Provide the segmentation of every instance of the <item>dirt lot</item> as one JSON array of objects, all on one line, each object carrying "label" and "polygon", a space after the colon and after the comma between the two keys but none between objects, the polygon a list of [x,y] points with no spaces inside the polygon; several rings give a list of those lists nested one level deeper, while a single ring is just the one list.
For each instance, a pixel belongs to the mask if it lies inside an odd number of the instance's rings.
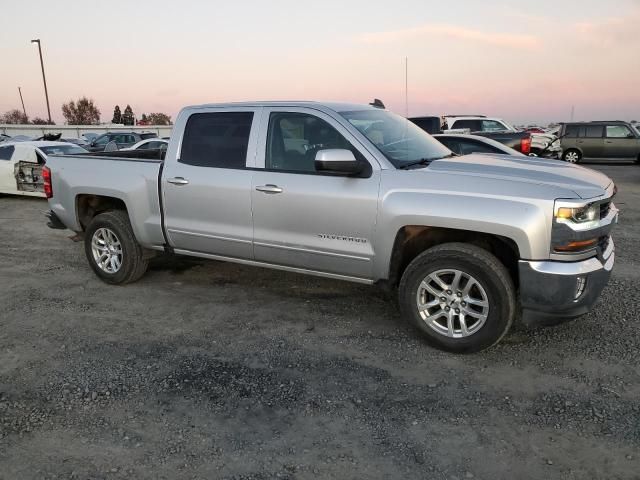
[{"label": "dirt lot", "polygon": [[0,197],[0,478],[226,478],[247,479],[364,478],[533,479],[640,478],[640,346],[638,316],[640,277],[640,166],[599,167],[615,179],[620,188],[621,223],[615,233],[618,261],[612,280],[595,311],[580,320],[552,328],[515,331],[491,351],[471,356],[455,356],[430,349],[399,317],[394,307],[375,288],[217,262],[160,259],[141,282],[124,287],[106,286],[88,268],[81,244],[68,241],[69,232],[49,230],[43,220],[45,200]]}]

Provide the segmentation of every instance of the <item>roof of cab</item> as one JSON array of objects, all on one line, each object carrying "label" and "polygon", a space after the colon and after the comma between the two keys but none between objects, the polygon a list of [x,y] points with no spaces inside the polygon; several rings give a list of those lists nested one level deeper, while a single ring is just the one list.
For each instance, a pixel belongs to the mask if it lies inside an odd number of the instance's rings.
[{"label": "roof of cab", "polygon": [[209,104],[193,105],[185,107],[185,109],[216,108],[239,107],[299,107],[326,108],[338,112],[366,110],[379,110],[379,108],[365,104],[334,102],[308,101],[256,101],[254,102],[234,102]]}]

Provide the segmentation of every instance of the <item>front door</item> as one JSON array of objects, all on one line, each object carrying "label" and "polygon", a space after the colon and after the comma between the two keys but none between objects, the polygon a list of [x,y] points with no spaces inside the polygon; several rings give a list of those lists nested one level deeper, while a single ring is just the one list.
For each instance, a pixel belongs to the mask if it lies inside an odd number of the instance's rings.
[{"label": "front door", "polygon": [[187,120],[177,160],[166,158],[162,180],[163,203],[165,215],[165,227],[170,245],[176,249],[246,259],[253,258],[252,243],[251,183],[252,170],[246,167],[253,167],[256,140],[260,109],[242,108],[210,108],[191,114]]},{"label": "front door", "polygon": [[[265,121],[268,114],[268,128],[261,135],[258,149],[257,166],[253,179],[252,198],[254,225],[254,249],[255,259],[263,262],[361,278],[372,278],[373,247],[371,243],[376,221],[380,171],[375,159],[367,158],[354,147],[358,143],[344,127],[329,116],[317,110],[305,108],[272,108],[265,111]],[[350,149],[360,161],[367,165],[367,173],[359,177],[345,177],[316,172],[314,163],[316,152],[324,149]]]},{"label": "front door", "polygon": [[637,158],[639,153],[640,139],[636,138],[629,128],[625,125],[618,124],[616,125],[606,125],[606,135],[604,147],[605,149],[605,156],[611,158]]}]

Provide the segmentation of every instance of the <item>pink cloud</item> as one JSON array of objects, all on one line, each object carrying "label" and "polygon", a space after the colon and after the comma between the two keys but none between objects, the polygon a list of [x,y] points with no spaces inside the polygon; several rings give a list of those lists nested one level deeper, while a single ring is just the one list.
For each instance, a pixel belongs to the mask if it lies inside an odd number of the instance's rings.
[{"label": "pink cloud", "polygon": [[606,47],[617,45],[636,46],[640,46],[640,38],[638,35],[638,24],[640,24],[640,11],[637,11],[623,18],[607,18],[601,21],[580,22],[574,25],[575,30],[583,41],[586,41]]},{"label": "pink cloud", "polygon": [[427,24],[422,26],[392,31],[367,33],[358,36],[357,40],[364,43],[390,43],[419,37],[432,36],[457,40],[472,41],[489,45],[509,48],[533,50],[541,46],[541,42],[539,38],[532,35],[500,33],[490,33],[464,27],[446,24]]}]

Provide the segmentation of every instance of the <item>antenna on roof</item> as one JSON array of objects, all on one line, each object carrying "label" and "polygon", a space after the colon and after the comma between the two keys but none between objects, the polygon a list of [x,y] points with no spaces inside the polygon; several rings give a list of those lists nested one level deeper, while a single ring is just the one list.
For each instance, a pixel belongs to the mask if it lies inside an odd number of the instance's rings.
[{"label": "antenna on roof", "polygon": [[386,109],[384,108],[386,108],[384,104],[381,100],[376,98],[373,102],[368,105],[370,105],[376,108]]}]

